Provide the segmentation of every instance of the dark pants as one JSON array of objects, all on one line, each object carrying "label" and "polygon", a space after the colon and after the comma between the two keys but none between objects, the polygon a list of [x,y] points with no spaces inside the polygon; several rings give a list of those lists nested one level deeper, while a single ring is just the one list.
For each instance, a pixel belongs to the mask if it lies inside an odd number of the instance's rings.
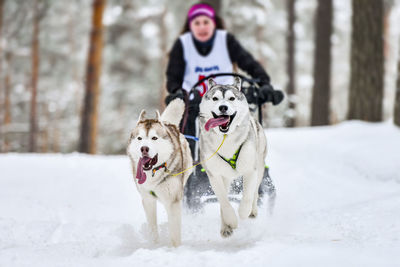
[{"label": "dark pants", "polygon": [[[183,119],[181,122],[181,129],[183,125],[184,123],[185,125],[183,133],[183,134],[187,135],[196,136],[196,124],[195,122],[197,117],[199,113],[199,109],[198,104],[194,105],[190,103],[188,108],[187,106],[188,111],[186,121],[185,120],[185,114]],[[194,160],[195,154],[196,141],[192,139],[187,139],[188,142],[191,150],[191,153]]]}]

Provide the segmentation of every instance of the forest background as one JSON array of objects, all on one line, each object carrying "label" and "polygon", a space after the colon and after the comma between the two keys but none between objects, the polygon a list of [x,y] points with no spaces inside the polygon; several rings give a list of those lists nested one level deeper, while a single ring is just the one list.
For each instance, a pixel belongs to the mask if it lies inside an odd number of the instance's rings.
[{"label": "forest background", "polygon": [[[124,154],[130,131],[134,126],[141,110],[163,110],[165,95],[165,72],[169,49],[180,33],[189,7],[196,1],[136,0],[76,0],[66,1],[44,0],[0,0],[0,152],[17,152],[68,153],[76,151],[103,154]],[[271,77],[273,86],[284,91],[287,97],[280,106],[264,105],[264,127],[300,127],[335,124],[352,119],[377,122],[391,120],[400,125],[399,45],[400,1],[349,0],[279,0],[219,1],[210,1],[224,19],[228,31],[234,34],[241,43],[264,66]]]}]

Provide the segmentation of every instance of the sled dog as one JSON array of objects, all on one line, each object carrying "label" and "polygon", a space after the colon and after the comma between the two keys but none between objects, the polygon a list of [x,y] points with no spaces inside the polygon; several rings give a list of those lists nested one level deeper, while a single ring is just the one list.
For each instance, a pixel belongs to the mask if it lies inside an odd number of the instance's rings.
[{"label": "sled dog", "polygon": [[[258,189],[262,180],[264,169],[264,161],[267,152],[265,135],[261,125],[250,115],[249,108],[245,95],[241,91],[241,81],[240,77],[235,77],[233,85],[224,85],[216,84],[212,78],[208,80],[208,92],[203,96],[200,106],[200,156],[210,181],[211,186],[217,197],[220,204],[221,218],[221,235],[226,238],[233,233],[233,229],[237,228],[238,221],[234,210],[228,199],[228,190],[233,179],[243,175],[243,193],[238,212],[241,219],[257,216]],[[223,141],[224,135],[226,139],[217,154],[207,161],[205,160],[216,151]]]},{"label": "sled dog", "polygon": [[189,145],[185,138],[179,131],[179,124],[184,111],[184,104],[182,100],[176,99],[169,104],[161,115],[156,110],[156,119],[146,119],[144,109],[140,115],[136,127],[132,130],[127,149],[127,153],[130,159],[135,182],[138,190],[142,198],[142,203],[154,242],[158,240],[157,217],[157,200],[163,204],[167,212],[170,238],[173,246],[179,246],[181,242],[181,210],[184,186],[191,172],[190,170],[182,173],[180,172],[189,168],[193,165]]}]

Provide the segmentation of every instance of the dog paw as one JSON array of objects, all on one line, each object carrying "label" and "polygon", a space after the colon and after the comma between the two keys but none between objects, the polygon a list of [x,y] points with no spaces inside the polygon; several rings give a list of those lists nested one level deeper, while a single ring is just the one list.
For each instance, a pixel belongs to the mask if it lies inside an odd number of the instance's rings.
[{"label": "dog paw", "polygon": [[225,238],[229,237],[233,234],[233,230],[231,226],[227,225],[226,224],[223,228],[222,226],[221,232],[220,232],[222,237]]},{"label": "dog paw", "polygon": [[249,218],[252,218],[253,219],[257,217],[257,213],[252,212],[249,216]]},{"label": "dog paw", "polygon": [[258,210],[257,205],[256,203],[253,203],[253,207],[251,212],[249,216],[249,218],[256,218],[258,214]]}]

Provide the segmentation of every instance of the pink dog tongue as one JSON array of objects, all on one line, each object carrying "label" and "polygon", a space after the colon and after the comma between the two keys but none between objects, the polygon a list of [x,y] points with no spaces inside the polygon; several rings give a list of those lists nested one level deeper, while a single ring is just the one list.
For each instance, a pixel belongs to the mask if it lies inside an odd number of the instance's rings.
[{"label": "pink dog tongue", "polygon": [[149,161],[152,159],[147,157],[142,158],[144,157],[140,158],[137,167],[137,171],[136,178],[139,179],[138,183],[141,184],[143,184],[146,180],[146,175],[143,170],[143,166]]},{"label": "pink dog tongue", "polygon": [[217,118],[212,118],[207,121],[205,125],[206,132],[207,130],[208,132],[210,128],[213,128],[218,126],[221,125],[225,124],[229,122],[229,117],[221,117]]}]

